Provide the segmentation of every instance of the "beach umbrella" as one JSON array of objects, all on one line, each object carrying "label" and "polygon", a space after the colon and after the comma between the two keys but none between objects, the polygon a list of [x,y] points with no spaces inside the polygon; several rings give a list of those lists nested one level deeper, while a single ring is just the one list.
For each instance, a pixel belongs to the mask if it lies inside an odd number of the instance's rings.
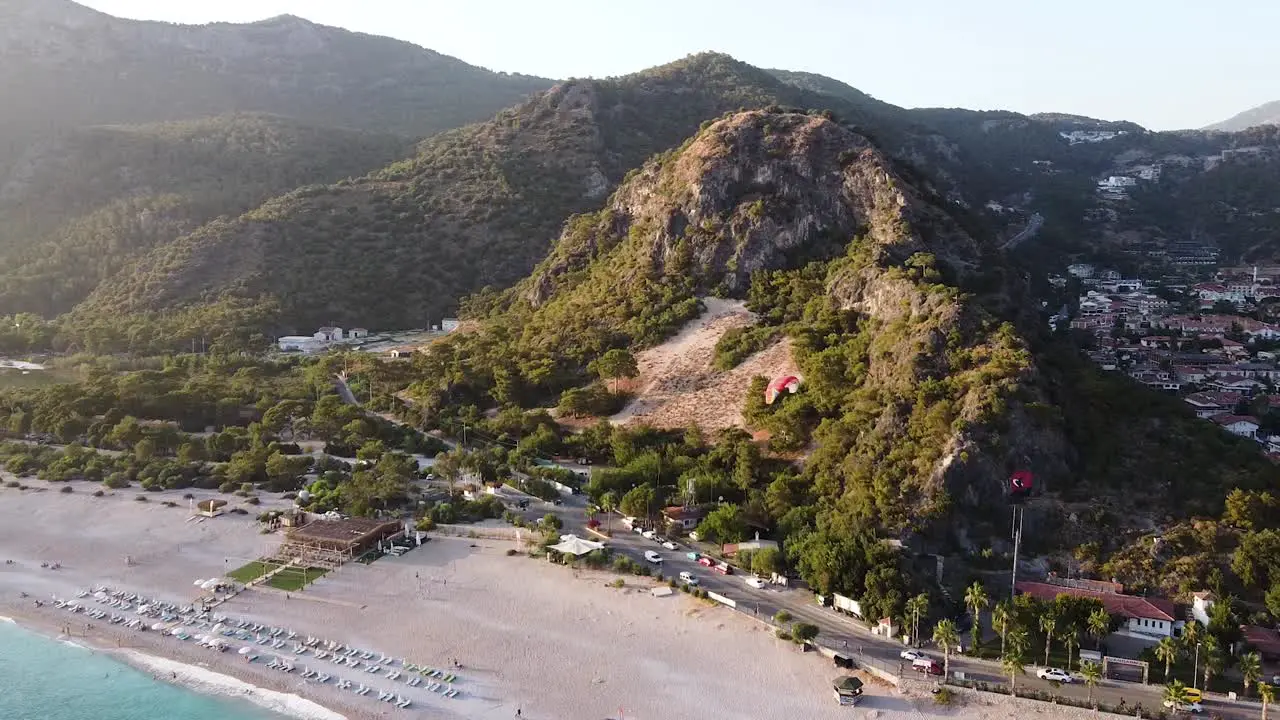
[{"label": "beach umbrella", "polygon": [[240,649],[239,652],[240,655],[246,655],[250,654],[253,650],[253,646],[245,646]]},{"label": "beach umbrella", "polygon": [[206,581],[203,579],[196,579],[193,584],[194,586],[199,587],[203,586],[203,585]]},{"label": "beach umbrella", "polygon": [[218,580],[212,579],[204,582],[201,587],[205,590],[212,590],[218,586]]},{"label": "beach umbrella", "polygon": [[150,629],[158,631],[163,629],[165,625],[160,622],[152,624]]}]

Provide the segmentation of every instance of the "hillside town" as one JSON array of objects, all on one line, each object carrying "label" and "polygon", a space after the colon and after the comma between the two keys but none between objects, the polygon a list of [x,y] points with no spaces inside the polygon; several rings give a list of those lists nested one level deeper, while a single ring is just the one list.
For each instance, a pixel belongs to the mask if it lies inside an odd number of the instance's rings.
[{"label": "hillside town", "polygon": [[1280,324],[1274,321],[1273,301],[1280,296],[1280,267],[1225,267],[1216,271],[1211,280],[1194,284],[1121,277],[1119,272],[1073,263],[1065,276],[1050,277],[1050,283],[1060,288],[1079,287],[1079,294],[1072,299],[1076,311],[1059,312],[1050,319],[1051,328],[1059,329],[1065,321],[1087,348],[1087,355],[1104,370],[1121,372],[1146,385],[1179,396],[1197,416],[1233,434],[1257,441],[1272,460],[1280,463]]}]

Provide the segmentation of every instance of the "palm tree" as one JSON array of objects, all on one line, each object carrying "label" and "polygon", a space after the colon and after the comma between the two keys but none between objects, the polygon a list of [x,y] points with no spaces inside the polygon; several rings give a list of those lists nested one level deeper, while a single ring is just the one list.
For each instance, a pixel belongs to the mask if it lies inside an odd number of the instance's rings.
[{"label": "palm tree", "polygon": [[1045,607],[1045,614],[1041,615],[1039,619],[1040,628],[1045,635],[1045,666],[1049,666],[1049,658],[1051,645],[1058,622],[1057,611],[1056,606],[1050,605]]},{"label": "palm tree", "polygon": [[1274,701],[1274,688],[1269,684],[1263,683],[1259,683],[1258,688],[1262,704],[1261,720],[1267,720],[1267,715],[1268,705]]},{"label": "palm tree", "polygon": [[944,678],[949,677],[949,655],[952,650],[958,647],[960,642],[954,622],[949,619],[943,619],[935,626],[932,638],[934,642],[944,653]]},{"label": "palm tree", "polygon": [[1154,648],[1154,656],[1165,663],[1165,668],[1163,677],[1167,682],[1172,662],[1178,658],[1180,654],[1180,648],[1170,637],[1163,637]]},{"label": "palm tree", "polygon": [[1078,648],[1079,644],[1079,629],[1077,621],[1066,622],[1066,626],[1062,628],[1059,636],[1063,641],[1068,652],[1067,663],[1067,669],[1070,670],[1073,664],[1074,648]]},{"label": "palm tree", "polygon": [[1028,632],[1023,627],[1014,627],[1008,632],[1007,652],[1015,654],[1019,657],[1023,657],[1030,648],[1030,640]]},{"label": "palm tree", "polygon": [[978,650],[980,643],[981,623],[980,612],[989,605],[990,601],[986,592],[980,582],[975,580],[966,590],[964,598],[966,606],[973,608],[972,643],[975,654]]},{"label": "palm tree", "polygon": [[1211,634],[1206,634],[1201,642],[1202,652],[1202,659],[1204,666],[1204,690],[1208,690],[1210,680],[1213,675],[1222,671],[1225,663],[1221,651],[1220,642],[1217,637]]},{"label": "palm tree", "polygon": [[1002,669],[1010,678],[1010,694],[1015,696],[1016,680],[1016,676],[1025,673],[1022,656],[1018,653],[1014,653],[1012,650],[1003,656],[1001,660]]},{"label": "palm tree", "polygon": [[[1094,689],[1100,682],[1102,674],[1101,668],[1098,664],[1091,661],[1082,661],[1080,670],[1089,692],[1088,699],[1089,704],[1093,707],[1093,701]],[[1094,708],[1096,712],[1096,706]]]},{"label": "palm tree", "polygon": [[611,522],[612,514],[617,508],[617,494],[611,490],[601,495],[599,502],[600,509],[606,514],[606,522],[607,524],[606,533],[611,535]]},{"label": "palm tree", "polygon": [[1183,631],[1181,639],[1185,651],[1189,653],[1193,651],[1197,644],[1201,642],[1202,638],[1201,626],[1198,622],[1193,620],[1185,625]]},{"label": "palm tree", "polygon": [[1184,683],[1178,680],[1174,680],[1164,687],[1163,698],[1165,705],[1172,708],[1176,715],[1180,708],[1188,704],[1188,700],[1187,689]]},{"label": "palm tree", "polygon": [[1111,617],[1104,608],[1098,607],[1089,616],[1087,621],[1088,631],[1100,648],[1100,640],[1109,632],[1111,623]]},{"label": "palm tree", "polygon": [[1001,639],[1001,656],[1005,651],[1006,637],[1012,617],[1012,608],[1010,603],[1005,600],[1001,600],[994,605],[991,614],[993,627],[998,628]]},{"label": "palm tree", "polygon": [[905,613],[912,618],[912,626],[911,639],[912,643],[918,646],[920,642],[918,637],[919,627],[919,619],[920,615],[926,613],[928,609],[929,600],[927,594],[921,593],[908,599],[905,604]]},{"label": "palm tree", "polygon": [[1244,694],[1247,696],[1249,686],[1258,681],[1261,676],[1261,660],[1257,651],[1240,656],[1238,665],[1243,679]]}]

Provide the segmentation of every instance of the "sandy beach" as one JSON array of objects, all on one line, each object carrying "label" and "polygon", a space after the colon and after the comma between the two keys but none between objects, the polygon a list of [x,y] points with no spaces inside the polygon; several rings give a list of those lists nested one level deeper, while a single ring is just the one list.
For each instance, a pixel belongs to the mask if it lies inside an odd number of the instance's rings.
[{"label": "sandy beach", "polygon": [[[261,704],[300,718],[494,718],[571,719],[633,718],[755,720],[766,718],[1085,718],[1093,713],[995,696],[972,696],[956,707],[938,708],[923,687],[901,691],[869,681],[869,694],[856,709],[836,706],[829,685],[838,673],[828,660],[776,639],[767,627],[732,611],[685,596],[653,597],[648,579],[628,578],[624,589],[612,588],[613,574],[576,571],[519,555],[507,556],[512,542],[438,537],[401,557],[386,557],[370,565],[351,563],[296,594],[256,588],[236,596],[216,611],[441,668],[460,662],[457,699],[416,692],[407,711],[247,662],[232,650],[222,654],[152,632],[138,632],[99,622],[86,634],[84,617],[17,598],[21,591],[38,598],[74,596],[77,590],[103,585],[185,604],[197,595],[192,579],[214,577],[264,553],[279,538],[260,534],[252,519],[238,515],[190,522],[187,509],[131,501],[132,495],[94,498],[84,493],[25,492],[0,488],[0,556],[14,564],[0,564],[0,612],[56,635],[69,623],[72,641],[121,653],[129,662],[198,689],[251,696]],[[363,675],[303,657],[294,662],[358,681]],[[41,569],[41,562],[60,562],[60,570]]]}]

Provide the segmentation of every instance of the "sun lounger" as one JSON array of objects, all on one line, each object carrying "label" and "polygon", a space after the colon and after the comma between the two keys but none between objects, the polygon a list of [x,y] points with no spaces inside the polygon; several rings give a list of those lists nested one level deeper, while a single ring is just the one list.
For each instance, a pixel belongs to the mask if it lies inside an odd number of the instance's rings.
[{"label": "sun lounger", "polygon": [[412,704],[410,699],[401,698],[396,704],[397,708],[406,709]]},{"label": "sun lounger", "polygon": [[432,682],[427,685],[426,689],[430,692],[435,692],[441,687],[440,683]]},{"label": "sun lounger", "polygon": [[456,675],[452,674],[447,674],[443,679],[445,683],[452,683],[456,679]]},{"label": "sun lounger", "polygon": [[321,673],[315,678],[317,682],[323,684],[327,682],[330,678],[330,676],[326,674]]},{"label": "sun lounger", "polygon": [[453,698],[457,696],[459,692],[457,689],[451,689],[444,693],[444,697],[449,698]]}]

